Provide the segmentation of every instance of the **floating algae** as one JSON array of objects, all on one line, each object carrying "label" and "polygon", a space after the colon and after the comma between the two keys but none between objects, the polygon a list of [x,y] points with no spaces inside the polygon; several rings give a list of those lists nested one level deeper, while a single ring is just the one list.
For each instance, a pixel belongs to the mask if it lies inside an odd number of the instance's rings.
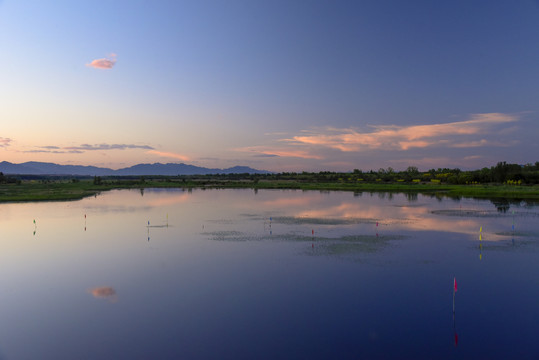
[{"label": "floating algae", "polygon": [[219,241],[247,241],[252,239],[244,233],[236,231],[216,231],[214,232],[205,232],[201,234],[206,235],[212,240]]},{"label": "floating algae", "polygon": [[[511,215],[507,213],[502,213],[496,210],[487,210],[453,209],[446,209],[442,210],[435,210],[431,211],[432,214],[446,216],[465,217],[488,218],[506,217],[506,218],[510,217]],[[535,212],[529,212],[515,212],[512,216],[523,217],[539,217],[539,213]]]},{"label": "floating algae", "polygon": [[262,241],[285,242],[305,242],[328,245],[329,244],[357,244],[371,246],[373,245],[378,246],[389,241],[402,239],[406,237],[399,235],[380,235],[382,236],[360,234],[354,235],[346,235],[338,237],[324,237],[316,236],[316,237],[299,234],[295,232],[291,232],[283,234],[270,235],[266,234],[252,234],[236,231],[216,231],[214,232],[205,232],[201,234],[208,236],[210,240],[221,241],[229,241],[233,242],[240,241]]},{"label": "floating algae", "polygon": [[211,219],[206,221],[217,224],[228,225],[237,223],[237,220],[227,219]]},{"label": "floating algae", "polygon": [[521,239],[515,240],[515,239],[503,241],[484,243],[482,247],[482,251],[498,251],[505,252],[522,251],[536,253],[539,249],[539,239],[530,239],[528,238],[523,240]]},{"label": "floating algae", "polygon": [[262,234],[249,234],[241,232],[235,231],[217,231],[215,232],[206,232],[201,234],[209,236],[209,240],[224,241],[229,241],[233,242],[242,241],[266,241],[303,242],[312,241],[314,237],[308,236],[300,235],[293,233],[274,235]]},{"label": "floating algae", "polygon": [[454,209],[449,209],[445,210],[435,210],[431,211],[432,214],[439,215],[447,216],[466,217],[474,217],[478,218],[489,217],[503,217],[503,215],[496,211],[492,210],[476,210]]},{"label": "floating algae", "polygon": [[339,238],[329,239],[325,239],[326,241],[319,242],[318,241],[314,251],[307,251],[307,254],[318,256],[326,256],[351,257],[355,260],[360,260],[357,256],[379,252],[392,245],[393,241],[404,239],[406,237],[399,235],[380,236],[366,235],[352,235],[350,236],[343,236]]},{"label": "floating algae", "polygon": [[407,237],[400,235],[383,235],[379,236],[371,235],[349,235],[345,236],[336,239],[341,240],[349,242],[373,243],[378,243],[382,241],[401,240]]},{"label": "floating algae", "polygon": [[506,236],[525,237],[535,237],[539,238],[539,233],[526,232],[520,231],[499,231],[501,232],[496,232],[495,235]]},{"label": "floating algae", "polygon": [[299,225],[303,224],[316,225],[337,225],[360,224],[373,224],[377,222],[377,219],[367,218],[322,218],[300,217],[290,217],[285,216],[281,217],[274,217],[272,222],[291,225]]},{"label": "floating algae", "polygon": [[240,214],[241,217],[247,218],[251,220],[263,220],[267,219],[261,216],[262,215],[257,214],[243,213],[245,214]]}]

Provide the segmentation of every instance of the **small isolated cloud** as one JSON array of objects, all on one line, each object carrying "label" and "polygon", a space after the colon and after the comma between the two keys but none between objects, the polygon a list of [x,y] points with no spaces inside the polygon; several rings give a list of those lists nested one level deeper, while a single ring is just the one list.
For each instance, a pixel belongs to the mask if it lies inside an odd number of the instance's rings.
[{"label": "small isolated cloud", "polygon": [[183,161],[190,161],[190,158],[184,155],[179,154],[170,152],[164,152],[155,150],[151,149],[153,150],[147,151],[148,154],[151,154],[159,156],[168,158],[172,158],[177,159]]},{"label": "small isolated cloud", "polygon": [[256,154],[252,156],[254,157],[263,158],[267,158],[280,157],[279,155],[273,154]]},{"label": "small isolated cloud", "polygon": [[104,150],[114,150],[137,149],[153,149],[153,147],[146,145],[124,144],[108,144],[105,143],[101,144],[97,144],[93,145],[89,144],[82,144],[79,146],[65,147],[62,149],[71,150],[87,151]]},{"label": "small isolated cloud", "polygon": [[86,65],[86,66],[98,69],[112,69],[114,66],[116,62],[116,54],[113,53],[109,55],[109,58],[106,58],[96,59],[87,64]]},{"label": "small isolated cloud", "polygon": [[304,150],[294,149],[288,149],[280,148],[282,149],[268,147],[256,146],[246,147],[234,149],[237,151],[244,152],[249,152],[254,153],[254,156],[259,157],[278,157],[291,158],[314,159],[323,159],[324,157],[314,154]]},{"label": "small isolated cloud", "polygon": [[115,290],[111,287],[97,287],[95,288],[89,289],[88,292],[96,298],[100,299],[104,299],[109,301],[112,302],[116,302],[117,300],[117,295]]},{"label": "small isolated cloud", "polygon": [[12,141],[12,139],[8,138],[6,138],[0,137],[0,147],[5,147],[9,146]]}]

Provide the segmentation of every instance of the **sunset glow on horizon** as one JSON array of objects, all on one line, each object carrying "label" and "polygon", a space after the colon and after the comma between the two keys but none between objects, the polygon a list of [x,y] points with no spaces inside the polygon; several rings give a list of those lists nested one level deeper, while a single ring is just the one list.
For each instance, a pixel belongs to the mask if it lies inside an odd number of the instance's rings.
[{"label": "sunset glow on horizon", "polygon": [[539,3],[535,1],[506,2],[358,1],[181,1],[135,2],[120,0],[101,8],[87,2],[59,1],[55,2],[0,0],[0,40],[6,56],[0,57],[1,78],[0,87],[0,160],[15,163],[39,161],[73,165],[90,165],[117,169],[141,163],[173,162],[220,169],[238,165],[273,171],[342,171],[416,167],[475,169],[494,165],[500,161],[524,164],[538,161],[539,107]]}]

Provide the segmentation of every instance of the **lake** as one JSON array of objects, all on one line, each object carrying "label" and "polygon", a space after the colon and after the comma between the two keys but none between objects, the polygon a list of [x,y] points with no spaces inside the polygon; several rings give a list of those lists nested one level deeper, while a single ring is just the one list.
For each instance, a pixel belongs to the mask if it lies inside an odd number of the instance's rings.
[{"label": "lake", "polygon": [[0,268],[3,275],[0,290],[0,359],[9,359],[375,359],[411,358],[418,359],[478,359],[539,358],[539,207],[527,203],[501,204],[485,200],[436,198],[424,195],[280,190],[214,190],[149,189],[112,191],[78,201],[64,202],[0,204]]}]

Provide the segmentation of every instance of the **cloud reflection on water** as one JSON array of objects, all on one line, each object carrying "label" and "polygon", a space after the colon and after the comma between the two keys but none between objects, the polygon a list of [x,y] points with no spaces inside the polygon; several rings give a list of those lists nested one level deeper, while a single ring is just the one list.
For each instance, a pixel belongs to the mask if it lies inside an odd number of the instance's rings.
[{"label": "cloud reflection on water", "polygon": [[[386,230],[403,231],[439,231],[465,234],[469,236],[475,236],[481,226],[488,225],[492,231],[486,240],[494,241],[499,240],[506,240],[506,237],[495,233],[502,226],[505,215],[494,210],[464,208],[456,202],[453,207],[440,209],[427,204],[423,205],[416,203],[392,205],[393,197],[398,198],[402,194],[394,194],[384,206],[380,206],[380,201],[366,197],[359,198],[337,197],[328,198],[317,192],[308,193],[304,192],[300,197],[290,197],[268,200],[264,202],[264,208],[268,211],[279,211],[281,207],[285,207],[289,217],[273,216],[278,223],[284,219],[294,219],[296,223],[324,225],[346,226],[357,224],[366,224],[379,222]],[[479,213],[489,213],[489,216],[475,216]],[[463,216],[449,216],[456,212]]]},{"label": "cloud reflection on water", "polygon": [[98,299],[102,299],[107,300],[112,303],[117,302],[118,298],[117,299],[117,294],[114,288],[110,287],[94,287],[96,288],[89,289],[88,292],[96,298]]}]

